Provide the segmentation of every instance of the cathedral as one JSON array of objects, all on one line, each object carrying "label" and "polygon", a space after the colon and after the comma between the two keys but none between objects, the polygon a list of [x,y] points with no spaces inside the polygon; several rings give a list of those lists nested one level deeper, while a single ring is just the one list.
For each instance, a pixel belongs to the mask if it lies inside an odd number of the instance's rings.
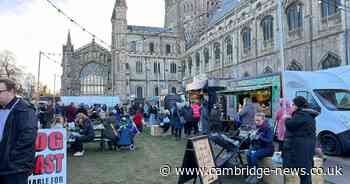
[{"label": "cathedral", "polygon": [[62,65],[63,69],[61,91],[61,96],[98,96],[109,95],[118,96],[124,101],[132,97],[141,100],[154,96],[158,96],[162,93],[178,93],[181,89],[182,85],[181,83],[182,69],[178,59],[183,47],[176,30],[170,27],[148,27],[133,25],[128,25],[126,16],[128,8],[126,0],[116,0],[111,17],[112,39],[111,48],[106,48],[92,40],[89,44],[77,49],[74,48],[71,35],[68,33],[66,44],[63,47],[63,52]]},{"label": "cathedral", "polygon": [[251,77],[283,70],[306,70],[311,71],[330,68],[348,64],[349,58],[348,14],[342,10],[339,0],[324,0],[320,1],[312,0],[165,0],[165,23],[163,28],[128,25],[126,17],[127,8],[127,0],[116,0],[111,19],[112,31],[112,39],[111,48],[104,48],[93,40],[89,44],[74,50],[70,33],[63,48],[63,56],[62,94],[67,96],[86,95],[116,95],[125,100],[132,96],[139,99],[146,99],[152,96],[159,96],[161,92],[172,93],[184,92],[185,86],[199,78],[214,79],[235,79],[247,77]]}]

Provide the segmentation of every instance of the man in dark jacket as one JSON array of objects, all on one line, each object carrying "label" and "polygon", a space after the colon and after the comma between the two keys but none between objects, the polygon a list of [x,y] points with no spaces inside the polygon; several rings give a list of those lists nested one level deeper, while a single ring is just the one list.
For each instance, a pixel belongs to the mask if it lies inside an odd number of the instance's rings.
[{"label": "man in dark jacket", "polygon": [[208,119],[209,121],[209,130],[213,132],[221,132],[223,131],[223,127],[220,116],[221,115],[217,105],[215,104],[212,110],[210,111]]},{"label": "man in dark jacket", "polygon": [[89,142],[93,140],[95,135],[92,123],[88,117],[84,113],[80,113],[76,116],[78,116],[77,121],[78,126],[80,129],[79,135],[77,135],[76,134],[74,143],[72,145],[73,149],[77,152],[73,155],[76,156],[82,156],[84,155],[83,144],[85,142]]},{"label": "man in dark jacket", "polygon": [[[286,134],[285,141],[283,145],[283,166],[286,168],[300,168],[304,169],[308,174],[313,166],[313,158],[315,153],[316,139],[316,126],[315,117],[319,114],[318,112],[308,108],[308,102],[304,97],[298,96],[293,101],[293,110],[292,117],[286,117],[285,123],[286,129]],[[311,175],[307,174],[301,175],[300,173],[300,184],[311,184]]]},{"label": "man in dark jacket", "polygon": [[8,79],[0,79],[0,103],[1,107],[0,114],[0,184],[27,184],[28,177],[32,172],[35,165],[35,143],[37,132],[38,121],[35,115],[35,110],[32,106],[22,99],[15,96],[16,94],[16,86],[14,82]]}]

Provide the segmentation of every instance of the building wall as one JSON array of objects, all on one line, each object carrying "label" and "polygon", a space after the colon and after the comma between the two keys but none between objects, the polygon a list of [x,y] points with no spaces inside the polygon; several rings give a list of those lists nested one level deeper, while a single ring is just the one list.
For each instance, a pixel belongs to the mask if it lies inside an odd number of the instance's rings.
[{"label": "building wall", "polygon": [[[229,12],[213,26],[208,28],[206,33],[201,36],[199,41],[185,52],[182,58],[186,66],[186,72],[184,80],[189,81],[196,75],[205,73],[210,77],[231,77],[236,78],[259,75],[271,69],[274,72],[280,71],[281,65],[280,42],[279,35],[281,30],[278,26],[278,11],[276,1],[272,0],[259,0],[255,1],[242,1],[233,11]],[[321,63],[327,56],[332,55],[340,59],[343,66],[345,64],[344,29],[344,16],[341,11],[329,17],[322,17],[321,12],[321,5],[317,1],[307,0],[292,0],[284,2],[283,10],[284,42],[285,68],[287,68],[293,63],[297,63],[301,66],[303,70],[316,70],[321,69]],[[295,30],[289,30],[286,12],[288,7],[294,3],[300,3],[302,8],[302,25],[301,29]],[[273,38],[271,42],[264,42],[261,21],[267,16],[272,16],[273,20]],[[197,52],[202,53],[203,48],[209,48],[210,52],[210,60],[208,65],[201,63],[202,72],[195,72],[195,55]],[[243,48],[243,34],[242,32],[244,28],[250,28],[251,32],[251,48],[247,50]],[[233,48],[232,59],[228,61],[228,57],[225,53],[226,48],[224,40],[228,37],[233,39],[232,50]],[[221,53],[219,64],[214,61],[214,43],[220,43]],[[189,58],[192,58],[192,73],[189,72]]]}]

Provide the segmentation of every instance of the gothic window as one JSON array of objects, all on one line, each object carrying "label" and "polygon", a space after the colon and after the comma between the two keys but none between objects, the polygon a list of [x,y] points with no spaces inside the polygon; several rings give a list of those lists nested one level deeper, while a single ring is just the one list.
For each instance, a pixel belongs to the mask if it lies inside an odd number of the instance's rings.
[{"label": "gothic window", "polygon": [[205,65],[206,64],[210,63],[209,62],[209,49],[208,48],[204,48],[203,52],[204,58]]},{"label": "gothic window", "polygon": [[152,41],[149,45],[149,50],[151,54],[154,52],[154,43]]},{"label": "gothic window", "polygon": [[251,75],[247,72],[246,71],[243,75],[243,77],[249,77]]},{"label": "gothic window", "polygon": [[294,71],[302,71],[303,69],[302,65],[296,61],[292,61],[292,62],[287,68],[287,70]]},{"label": "gothic window", "polygon": [[108,74],[106,68],[99,64],[95,63],[90,63],[83,68],[80,73],[80,88],[81,86],[80,93],[82,95],[90,96],[93,95],[104,95],[105,93],[104,87],[105,87],[107,77],[106,74]]},{"label": "gothic window", "polygon": [[131,52],[136,52],[136,41],[131,41],[130,46],[130,48],[129,48]]},{"label": "gothic window", "polygon": [[339,12],[340,0],[322,0],[321,3],[321,11],[322,17],[332,16],[333,15]]},{"label": "gothic window", "polygon": [[170,69],[171,73],[176,73],[177,68],[175,67],[177,67],[175,63],[171,63],[170,67],[172,67]]},{"label": "gothic window", "polygon": [[176,94],[177,90],[175,87],[172,87],[171,89],[171,93],[174,94]]},{"label": "gothic window", "polygon": [[159,96],[159,88],[157,87],[155,87],[154,92],[154,96]]},{"label": "gothic window", "polygon": [[154,63],[154,73],[158,73],[156,72],[160,73],[160,63]]},{"label": "gothic window", "polygon": [[136,63],[136,72],[138,73],[142,73],[143,71],[143,69],[142,62],[138,61]]},{"label": "gothic window", "polygon": [[321,69],[326,69],[340,66],[341,65],[341,61],[338,56],[330,53],[328,53],[326,57],[323,60],[322,58],[321,65]]},{"label": "gothic window", "polygon": [[267,66],[267,68],[266,66],[263,72],[263,74],[269,74],[273,73],[273,69],[271,67]]},{"label": "gothic window", "polygon": [[171,45],[167,44],[166,47],[166,54],[170,54],[171,52]]},{"label": "gothic window", "polygon": [[142,97],[143,99],[143,91],[142,87],[137,87],[136,92],[137,98],[141,99]]},{"label": "gothic window", "polygon": [[193,65],[192,61],[192,57],[189,57],[188,60],[188,67],[190,75],[192,72],[192,65]]},{"label": "gothic window", "polygon": [[243,48],[245,51],[250,50],[251,46],[251,29],[246,27],[246,28],[243,29],[242,32]]},{"label": "gothic window", "polygon": [[229,64],[230,63],[232,62],[233,58],[232,53],[233,55],[233,50],[232,46],[233,48],[232,42],[232,38],[229,36],[227,36],[225,40],[226,46],[226,53]]},{"label": "gothic window", "polygon": [[195,60],[196,58],[196,67],[199,68],[200,66],[200,54],[198,51],[196,54]]},{"label": "gothic window", "polygon": [[273,17],[271,15],[267,15],[269,16],[264,17],[261,22],[261,25],[263,33],[263,38],[264,42],[273,40]]},{"label": "gothic window", "polygon": [[221,53],[220,48],[220,43],[216,42],[215,44],[214,42],[214,54],[215,58],[214,56],[215,60],[215,63],[220,63],[220,51]]},{"label": "gothic window", "polygon": [[301,28],[303,23],[302,21],[303,17],[302,5],[299,3],[293,3],[288,7],[286,13],[287,11],[287,18],[289,32],[290,31],[296,30]]}]

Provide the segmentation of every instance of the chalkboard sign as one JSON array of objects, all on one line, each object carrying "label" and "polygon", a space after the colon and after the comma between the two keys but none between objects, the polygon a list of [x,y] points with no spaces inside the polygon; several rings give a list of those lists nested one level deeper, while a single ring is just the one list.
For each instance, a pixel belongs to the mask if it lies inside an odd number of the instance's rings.
[{"label": "chalkboard sign", "polygon": [[194,138],[188,139],[188,140],[182,166],[183,169],[201,169],[200,175],[195,175],[198,173],[194,172],[192,176],[185,172],[184,171],[184,175],[179,176],[178,184],[182,184],[188,181],[194,180],[194,184],[199,176],[201,184],[211,184],[220,183],[219,178],[215,173],[216,172],[209,173],[211,169],[215,169],[216,166],[214,160],[212,150],[207,136],[200,136]]}]

